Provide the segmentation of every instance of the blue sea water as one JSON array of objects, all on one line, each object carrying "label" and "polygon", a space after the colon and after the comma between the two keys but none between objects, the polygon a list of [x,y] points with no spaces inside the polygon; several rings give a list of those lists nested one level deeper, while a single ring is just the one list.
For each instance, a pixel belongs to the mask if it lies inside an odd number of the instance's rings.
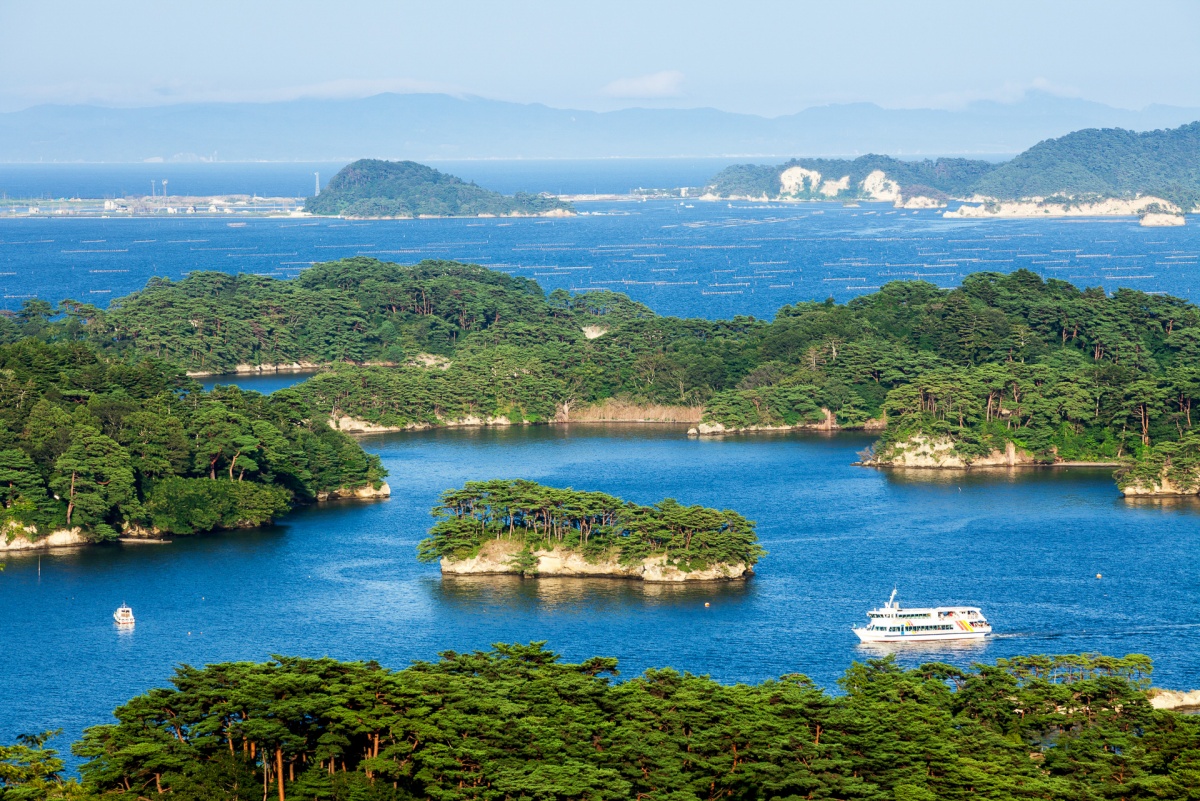
[{"label": "blue sea water", "polygon": [[[62,727],[71,740],[133,694],[164,683],[174,665],[290,654],[375,659],[395,668],[447,649],[486,648],[492,642],[543,640],[572,660],[598,654],[620,657],[624,676],[664,664],[734,682],[803,671],[831,690],[849,662],[884,653],[858,645],[848,629],[897,585],[904,603],[969,603],[983,606],[1000,634],[983,645],[900,650],[905,665],[935,659],[962,664],[1025,653],[1142,652],[1156,659],[1156,684],[1180,688],[1200,687],[1200,652],[1194,647],[1200,606],[1200,504],[1123,501],[1106,469],[947,474],[880,472],[850,466],[868,437],[763,436],[689,440],[680,426],[570,426],[409,433],[363,440],[391,470],[392,499],[379,502],[342,502],[299,511],[275,527],[174,541],[9,557],[0,579],[0,743],[26,732]],[[1112,291],[1123,285],[1190,297],[1200,255],[1194,219],[1183,229],[1141,229],[1132,220],[948,221],[932,212],[905,213],[882,205],[653,202],[581,204],[579,217],[550,220],[315,221],[250,218],[234,229],[223,219],[0,219],[0,280],[3,308],[15,309],[26,296],[84,299],[102,306],[158,274],[178,278],[193,270],[251,271],[289,278],[311,262],[362,253],[404,262],[433,257],[475,261],[537,279],[546,289],[611,287],[663,313],[714,318],[746,313],[769,318],[784,302],[850,298],[894,278],[920,277],[952,287],[969,271],[1027,269]],[[602,490],[647,503],[666,497],[738,510],[755,520],[768,555],[747,583],[670,588],[609,580],[441,579],[436,567],[415,562],[415,548],[439,492],[467,480],[502,476]],[[270,392],[303,376],[282,375],[233,378],[245,387]],[[133,632],[116,631],[110,613],[124,600],[139,620]],[[505,191],[544,179],[516,171]],[[596,169],[592,183],[627,181]]]},{"label": "blue sea water", "polygon": [[[1017,654],[1091,651],[1150,654],[1157,662],[1156,683],[1177,688],[1200,686],[1197,555],[1200,550],[1200,509],[1191,504],[1133,503],[1120,499],[1108,471],[1079,469],[961,474],[891,473],[850,466],[866,436],[766,436],[695,440],[679,426],[576,426],[415,432],[365,439],[391,471],[392,499],[375,502],[342,502],[299,511],[274,528],[179,540],[169,545],[124,545],[10,558],[0,582],[0,674],[5,677],[0,743],[24,732],[60,726],[72,738],[85,726],[108,721],[111,708],[137,692],[163,684],[173,666],[293,654],[376,660],[396,668],[445,650],[485,649],[493,642],[544,640],[570,660],[598,654],[619,657],[626,677],[652,666],[672,666],[733,683],[802,671],[830,690],[849,663],[889,652],[859,645],[850,630],[896,586],[909,605],[949,603],[980,604],[1000,634],[979,645],[908,647],[896,652],[906,666],[937,659],[963,665]],[[600,579],[441,578],[436,566],[417,563],[414,553],[439,492],[468,480],[510,476],[610,492],[645,504],[670,496],[685,502],[733,508],[754,519],[767,554],[749,582],[679,587]],[[138,621],[132,632],[117,631],[110,614],[124,600],[134,608]]]},{"label": "blue sea water", "polygon": [[1129,287],[1190,298],[1193,287],[1200,293],[1200,239],[1195,221],[1181,228],[1141,228],[1133,218],[981,221],[943,219],[939,212],[898,210],[881,202],[848,209],[837,203],[764,204],[663,200],[642,202],[591,202],[578,204],[580,216],[556,219],[461,219],[366,221],[242,218],[231,228],[227,217],[126,218],[0,218],[0,309],[15,309],[32,296],[55,302],[67,297],[104,306],[112,299],[141,288],[152,275],[178,280],[195,270],[214,270],[291,277],[315,262],[362,255],[408,264],[427,258],[475,262],[538,281],[545,288],[578,291],[605,289],[623,292],[664,314],[721,318],[745,313],[769,319],[781,305],[803,300],[846,299],[872,291],[890,280],[922,278],[941,286],[955,286],[970,271],[1027,269],[1082,286]]}]

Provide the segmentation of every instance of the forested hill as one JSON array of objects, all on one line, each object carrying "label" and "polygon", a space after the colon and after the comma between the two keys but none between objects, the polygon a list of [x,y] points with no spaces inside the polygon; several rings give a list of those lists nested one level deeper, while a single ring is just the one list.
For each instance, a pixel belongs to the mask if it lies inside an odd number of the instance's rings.
[{"label": "forested hill", "polygon": [[533,215],[553,212],[566,213],[572,210],[570,204],[548,197],[523,193],[507,196],[412,161],[393,162],[363,158],[350,164],[337,173],[322,192],[306,201],[305,210],[313,214],[355,217],[409,217],[426,216]]},{"label": "forested hill", "polygon": [[[922,196],[936,198],[968,196],[980,178],[997,167],[993,162],[959,158],[941,158],[934,160],[907,161],[887,156],[870,154],[853,159],[800,158],[776,166],[746,164],[729,166],[712,178],[703,191],[721,197],[753,197],[811,199],[872,199],[871,192],[862,185],[871,174],[878,171],[898,186],[899,192],[904,197]],[[800,174],[788,179],[789,171]],[[806,176],[795,168],[811,172]]]},{"label": "forested hill", "polygon": [[1200,204],[1200,121],[1174,129],[1139,132],[1118,129],[1091,129],[1074,132],[1060,138],[1043,141],[982,177],[973,188],[977,193],[1002,199],[1036,196],[1069,195],[1093,195],[1127,197],[1139,194],[1159,196],[1190,210]]},{"label": "forested hill", "polygon": [[261,799],[495,801],[512,798],[557,801],[841,799],[860,801],[1006,801],[1049,799],[1193,800],[1200,775],[1200,717],[1153,709],[1146,695],[1152,668],[1148,657],[1084,655],[1014,657],[965,669],[934,661],[906,671],[890,656],[851,665],[832,694],[800,674],[733,686],[663,667],[617,682],[618,660],[602,656],[566,663],[542,644],[497,644],[487,652],[443,652],[439,659],[392,671],[375,663],[284,657],[265,663],[240,662],[178,667],[169,686],[141,693],[115,709],[113,722],[89,728],[72,750],[83,759],[81,786],[62,781],[62,762],[37,736],[1,749],[0,795],[21,801],[164,798],[248,801]]},{"label": "forested hill", "polygon": [[[716,174],[704,191],[719,197],[737,196],[808,199],[865,199],[888,200],[926,197],[937,200],[983,196],[1005,201],[1032,197],[1125,198],[1146,195],[1164,198],[1187,210],[1200,206],[1200,121],[1174,129],[1138,133],[1118,128],[1080,130],[1056,139],[1045,140],[1003,164],[963,159],[905,161],[886,156],[870,155],[851,160],[825,159],[796,159],[780,165],[734,165]],[[866,179],[875,172],[882,174],[872,183]]]},{"label": "forested hill", "polygon": [[133,531],[181,534],[262,524],[288,511],[295,504],[313,501],[324,493],[376,484],[385,475],[378,458],[312,415],[299,397],[286,391],[268,397],[227,387],[207,393],[175,368],[151,359],[111,359],[80,342],[46,343],[44,338],[63,338],[70,324],[48,328],[40,317],[30,316],[22,326],[30,336],[0,347],[0,543],[19,535],[35,542],[57,530],[77,529],[85,540],[102,541]]},{"label": "forested hill", "polygon": [[[805,302],[783,307],[771,322],[745,317],[717,321],[659,316],[619,293],[544,293],[534,281],[471,265],[431,261],[408,267],[361,257],[314,266],[290,282],[261,276],[194,273],[180,283],[161,279],[103,311],[76,305],[57,326],[86,335],[120,357],[153,356],[193,369],[226,370],[237,364],[317,363],[334,367],[293,390],[316,411],[385,426],[437,425],[466,420],[546,421],[607,400],[703,408],[704,420],[730,428],[830,424],[848,428],[886,421],[883,445],[919,434],[949,439],[967,457],[1014,445],[1041,461],[1142,459],[1139,463],[1192,470],[1200,461],[1194,406],[1200,398],[1200,309],[1181,299],[1122,288],[1112,295],[1027,272],[971,274],[950,291],[922,281],[895,281],[845,304]],[[10,325],[0,318],[0,342]]]}]

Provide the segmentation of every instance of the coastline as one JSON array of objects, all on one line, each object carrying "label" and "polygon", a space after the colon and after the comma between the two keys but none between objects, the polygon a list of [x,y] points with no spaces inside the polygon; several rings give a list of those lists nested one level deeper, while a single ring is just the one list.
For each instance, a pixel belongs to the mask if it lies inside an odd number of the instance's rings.
[{"label": "coastline", "polygon": [[[30,540],[16,532],[9,540],[6,534],[0,534],[0,555],[25,553],[78,548],[106,544],[88,539],[78,526],[70,529],[58,529],[37,540]],[[369,484],[356,488],[342,488],[328,492],[319,493],[315,503],[323,503],[339,500],[375,500],[388,498],[391,494],[390,485],[384,480],[378,488]],[[139,526],[131,526],[120,533],[115,541],[124,544],[168,544],[174,541],[170,536],[164,536],[164,532],[154,528],[146,529]],[[226,531],[241,528],[258,528],[275,524],[273,520],[261,526],[237,526],[225,529],[213,529]],[[191,536],[202,536],[212,532],[202,532]]]},{"label": "coastline", "polygon": [[614,578],[638,580],[649,583],[672,584],[687,582],[735,581],[747,579],[754,571],[744,564],[718,564],[702,570],[684,571],[667,563],[667,554],[654,554],[638,562],[623,564],[613,557],[591,562],[579,553],[558,547],[530,551],[535,561],[529,568],[515,566],[514,561],[523,551],[523,544],[510,540],[493,539],[484,544],[475,556],[458,560],[442,557],[439,561],[440,572],[445,576],[482,575],[516,575],[528,577]]}]

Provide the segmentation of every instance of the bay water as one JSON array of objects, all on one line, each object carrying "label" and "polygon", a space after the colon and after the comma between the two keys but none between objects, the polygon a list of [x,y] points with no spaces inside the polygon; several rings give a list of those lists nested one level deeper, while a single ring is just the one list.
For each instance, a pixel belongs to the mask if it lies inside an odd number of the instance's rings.
[{"label": "bay water", "polygon": [[[0,578],[0,743],[23,733],[63,727],[65,741],[108,719],[115,704],[166,681],[173,666],[294,654],[376,660],[396,669],[445,649],[485,649],[493,642],[542,640],[569,659],[616,655],[626,677],[653,666],[673,666],[733,683],[802,671],[830,690],[849,663],[889,652],[858,645],[850,629],[897,586],[902,604],[979,604],[999,632],[983,645],[907,647],[894,653],[906,666],[937,659],[963,665],[1026,653],[1145,652],[1156,660],[1155,684],[1181,689],[1200,687],[1200,578],[1200,503],[1122,500],[1107,469],[1063,469],[906,474],[852,467],[866,436],[758,435],[696,440],[678,426],[569,425],[406,433],[362,440],[388,466],[393,497],[379,502],[338,502],[300,510],[273,527],[176,540],[168,545],[121,545],[9,557]],[[583,203],[569,219],[364,221],[247,218],[234,228],[226,218],[0,219],[0,308],[15,309],[28,297],[81,299],[102,306],[158,275],[178,279],[196,269],[292,276],[312,262],[361,254],[406,263],[429,257],[473,261],[535,279],[547,289],[609,288],[627,293],[661,313],[714,318],[745,314],[769,318],[784,302],[854,298],[892,279],[917,277],[950,287],[975,270],[1029,269],[1081,285],[1126,286],[1189,297],[1199,285],[1200,240],[1193,220],[1178,229],[1142,229],[1131,219],[964,221],[882,205],[708,203],[686,200]],[[518,476],[554,485],[606,491],[646,504],[665,498],[737,510],[755,521],[767,555],[746,583],[674,587],[601,579],[441,578],[436,566],[416,562],[416,548],[440,492],[468,480]],[[209,379],[267,392],[304,378],[303,374]],[[579,168],[570,192],[630,182],[630,177]],[[123,601],[132,605],[139,621],[132,631],[117,631],[110,614]],[[546,177],[517,171],[496,188],[535,190]],[[265,171],[225,182],[227,192],[267,181]],[[138,170],[117,174],[133,186],[145,177]],[[302,183],[294,169],[279,180]]]},{"label": "bay water", "polygon": [[[365,438],[364,446],[382,455],[394,495],[386,501],[330,503],[298,511],[274,527],[177,540],[168,545],[119,545],[9,558],[0,582],[0,674],[4,676],[0,739],[61,726],[72,739],[86,726],[107,721],[114,706],[138,692],[163,684],[175,664],[268,659],[273,653],[375,660],[396,669],[444,650],[487,649],[491,643],[543,640],[568,659],[616,655],[626,677],[653,666],[670,666],[734,683],[801,671],[830,689],[850,662],[884,655],[889,648],[860,646],[850,630],[896,586],[902,604],[979,604],[999,633],[984,644],[907,646],[893,652],[908,666],[935,659],[962,665],[1018,654],[1079,652],[1146,653],[1156,660],[1156,684],[1179,688],[1200,686],[1198,550],[1200,546],[1200,509],[1192,503],[1122,501],[1107,469],[1062,469],[908,474],[853,467],[854,454],[871,440],[860,435],[768,435],[691,439],[680,426],[573,424],[409,433]],[[441,577],[436,565],[418,563],[415,552],[440,491],[468,480],[518,476],[550,484],[605,491],[645,504],[671,496],[683,502],[735,509],[754,520],[767,553],[750,581],[676,587],[606,579]],[[116,629],[110,614],[123,601],[134,607],[138,622],[130,632]]]}]

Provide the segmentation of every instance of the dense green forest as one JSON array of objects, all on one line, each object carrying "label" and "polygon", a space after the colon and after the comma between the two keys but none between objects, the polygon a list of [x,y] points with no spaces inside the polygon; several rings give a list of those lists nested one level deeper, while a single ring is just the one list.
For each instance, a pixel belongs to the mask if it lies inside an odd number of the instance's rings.
[{"label": "dense green forest", "polygon": [[571,204],[549,197],[524,193],[508,196],[483,188],[432,168],[412,161],[393,162],[362,158],[342,168],[318,195],[307,200],[305,210],[314,214],[359,217],[387,217],[509,215],[539,214],[552,211],[571,211]]},{"label": "dense green forest", "polygon": [[[744,196],[776,198],[781,192],[780,174],[796,165],[820,172],[824,179],[835,181],[848,175],[850,185],[835,196],[839,199],[863,199],[862,182],[871,171],[880,170],[900,185],[902,197],[967,198],[979,195],[1005,200],[1033,197],[1093,198],[1153,195],[1175,203],[1185,210],[1200,208],[1200,121],[1174,129],[1138,132],[1121,129],[1085,129],[1042,142],[1004,163],[962,159],[907,161],[872,154],[854,159],[796,159],[780,165],[734,165],[719,172],[704,189],[721,197]],[[814,188],[800,197],[825,198]]]},{"label": "dense green forest", "polygon": [[418,548],[422,561],[435,561],[442,557],[460,559],[474,556],[487,541],[505,539],[521,544],[522,552],[516,559],[532,562],[532,551],[558,548],[579,552],[594,561],[613,557],[626,564],[664,553],[669,563],[684,571],[702,570],[715,565],[743,564],[751,568],[764,552],[758,545],[753,522],[732,511],[683,505],[670,498],[646,507],[604,493],[549,487],[525,480],[469,481],[460,489],[446,491],[433,511],[437,521]]},{"label": "dense green forest", "polygon": [[1039,143],[981,178],[973,189],[978,193],[1002,199],[1034,196],[1073,195],[1093,195],[1125,197],[1141,194],[1157,196],[1173,202],[1186,210],[1200,206],[1200,121],[1174,129],[1139,132],[1118,129],[1086,129]]},{"label": "dense green forest", "polygon": [[[1125,480],[1143,480],[1164,470],[1185,490],[1196,486],[1200,441],[1193,429],[1192,406],[1200,395],[1200,317],[1195,306],[1176,298],[1122,289],[1111,295],[1025,272],[972,274],[956,289],[944,290],[920,281],[894,282],[845,304],[808,302],[782,307],[772,322],[743,317],[720,321],[663,317],[621,295],[609,292],[545,294],[535,282],[472,265],[432,260],[408,267],[359,257],[315,266],[289,282],[261,276],[198,272],[179,282],[159,278],[105,310],[67,300],[57,309],[32,300],[16,315],[0,317],[0,345],[32,338],[63,347],[83,339],[104,354],[89,356],[104,364],[129,365],[156,360],[194,370],[227,371],[239,364],[310,363],[335,367],[284,395],[322,415],[348,416],[387,426],[436,425],[457,420],[547,421],[604,400],[703,407],[706,421],[732,428],[813,425],[831,418],[840,428],[885,423],[881,451],[918,433],[952,439],[962,456],[978,456],[1012,443],[1042,461],[1139,459]],[[53,493],[51,461],[62,455],[31,444],[24,451],[38,466],[45,493]],[[28,393],[5,412],[13,416],[7,438],[27,429]],[[127,519],[120,505],[142,521],[146,512],[116,501],[97,524]],[[66,387],[44,398],[73,414],[82,403],[59,399]],[[222,400],[253,419],[275,413]],[[139,505],[152,481],[165,475],[139,475]],[[332,484],[288,488],[302,499]],[[46,509],[28,518],[47,525]],[[259,484],[276,483],[270,469]]]},{"label": "dense green forest", "polygon": [[818,424],[829,414],[840,428],[884,423],[882,449],[918,433],[952,439],[961,455],[978,456],[1012,443],[1042,461],[1142,459],[1133,475],[1199,461],[1192,407],[1200,395],[1200,310],[1182,299],[1121,289],[1111,295],[1019,270],[1011,274],[974,273],[953,290],[918,281],[899,281],[843,304],[810,301],[782,307],[771,322],[746,317],[718,320],[667,318],[614,292],[544,294],[535,282],[472,265],[430,261],[409,267],[360,258],[314,266],[292,282],[257,276],[200,273],[176,283],[161,278],[104,311],[75,306],[50,329],[79,331],[122,358],[157,357],[194,369],[225,370],[236,364],[310,362],[334,366],[293,390],[312,410],[389,426],[432,425],[471,418],[539,422],[605,399],[704,407],[705,420],[732,428]]},{"label": "dense green forest", "polygon": [[[92,541],[111,539],[130,529],[153,529],[172,534],[189,534],[213,529],[262,524],[323,492],[375,483],[385,474],[376,456],[364,453],[357,443],[313,416],[296,393],[284,392],[267,397],[227,386],[208,393],[174,367],[153,359],[126,360],[105,357],[85,342],[48,342],[31,335],[0,348],[0,536],[39,539],[54,530],[77,527]],[[44,335],[71,325],[51,326],[28,303],[23,330]]]},{"label": "dense green forest", "polygon": [[228,663],[177,669],[171,687],[147,691],[115,710],[117,723],[90,728],[73,751],[84,760],[81,785],[63,783],[61,762],[39,736],[0,751],[0,799],[86,798],[143,799],[167,795],[188,801],[288,799],[544,799],[665,799],[684,800],[853,799],[860,801],[1015,801],[1019,799],[1193,799],[1200,784],[1200,717],[1153,710],[1145,694],[1152,668],[1146,656],[1023,656],[965,669],[938,662],[904,671],[890,657],[852,665],[839,682],[842,694],[831,696],[797,673],[755,684],[722,685],[707,677],[658,668],[617,683],[618,660],[600,657],[568,664],[536,642],[471,653],[444,652],[440,659],[393,672],[374,663],[279,657],[268,663]]}]

